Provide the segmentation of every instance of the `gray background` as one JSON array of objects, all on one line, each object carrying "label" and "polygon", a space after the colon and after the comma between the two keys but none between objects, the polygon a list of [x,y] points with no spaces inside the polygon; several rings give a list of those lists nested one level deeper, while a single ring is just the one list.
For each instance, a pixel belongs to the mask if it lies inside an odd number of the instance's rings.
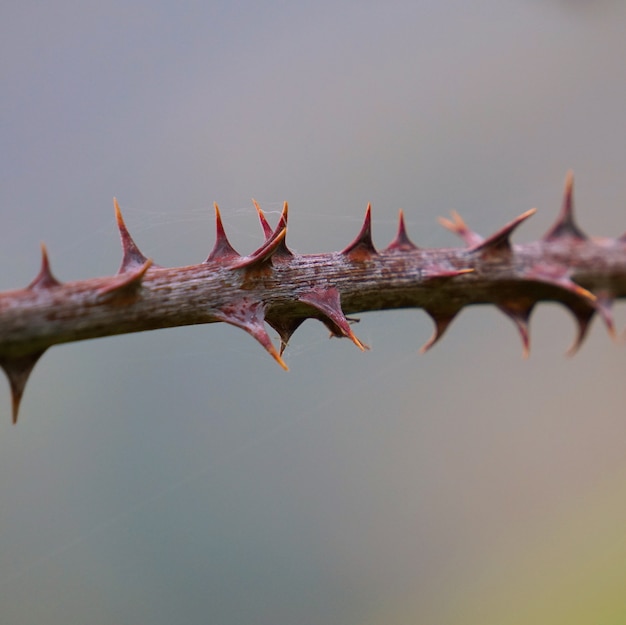
[{"label": "gray background", "polygon": [[[349,341],[329,340],[322,325],[309,321],[295,336],[286,357],[291,370],[285,374],[246,333],[218,324],[119,337],[52,348],[37,366],[27,389],[18,426],[10,426],[8,387],[0,385],[0,622],[10,624],[37,623],[398,624],[623,623],[626,616],[626,396],[624,347],[612,345],[598,322],[575,359],[563,357],[575,330],[565,310],[544,304],[534,314],[531,359],[525,362],[511,322],[487,307],[464,311],[440,345],[425,357],[417,352],[433,328],[423,311],[364,314],[356,334],[374,349],[363,355]],[[459,245],[435,220],[455,208],[484,235],[535,205],[540,212],[516,233],[516,241],[538,238],[556,218],[566,170],[574,169],[579,222],[591,234],[619,236],[626,227],[626,12],[618,2],[481,1],[417,2],[26,2],[0,8],[0,254],[2,290],[25,286],[38,271],[40,240],[48,245],[55,274],[63,281],[114,274],[121,260],[111,201],[117,195],[132,233],[143,252],[164,266],[203,261],[214,242],[211,202],[219,202],[232,243],[245,254],[263,239],[250,198],[258,199],[275,224],[283,199],[291,202],[289,244],[301,253],[339,250],[356,235],[368,200],[374,207],[374,242],[383,247],[394,235],[398,207],[405,208],[411,237],[422,246]],[[625,326],[624,309],[617,306],[618,329]]]}]

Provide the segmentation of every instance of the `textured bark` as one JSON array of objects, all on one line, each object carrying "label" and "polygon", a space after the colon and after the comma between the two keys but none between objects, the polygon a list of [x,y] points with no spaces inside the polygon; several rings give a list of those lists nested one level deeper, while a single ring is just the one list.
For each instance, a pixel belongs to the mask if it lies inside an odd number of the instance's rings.
[{"label": "textured bark", "polygon": [[[297,256],[286,246],[287,204],[275,230],[270,227],[261,209],[256,206],[265,237],[264,245],[248,256],[240,256],[229,243],[216,205],[216,243],[208,259],[197,265],[175,268],[157,267],[139,251],[125,226],[116,202],[115,207],[124,256],[116,276],[61,283],[52,275],[44,247],[40,273],[27,288],[0,294],[0,362],[11,384],[14,422],[27,378],[40,356],[53,344],[168,327],[223,321],[245,329],[286,369],[281,356],[291,335],[306,318],[317,318],[326,324],[333,335],[350,338],[361,350],[367,348],[356,338],[346,315],[368,311],[412,307],[423,308],[435,321],[435,333],[423,349],[430,348],[461,309],[471,304],[493,304],[512,319],[520,331],[525,355],[528,351],[528,320],[535,305],[541,301],[558,301],[568,308],[578,322],[578,334],[570,351],[578,348],[594,315],[598,313],[614,336],[611,305],[616,298],[626,297],[626,235],[616,239],[590,239],[577,226],[573,217],[572,178],[568,175],[562,210],[556,222],[541,240],[523,245],[511,245],[510,235],[517,226],[535,212],[528,211],[485,240],[468,228],[458,215],[441,222],[464,239],[466,248],[430,249],[416,247],[407,236],[401,214],[397,236],[385,250],[377,251],[372,243],[370,207],[356,240],[339,253]],[[264,324],[272,326],[281,337],[280,349],[275,349]]]}]

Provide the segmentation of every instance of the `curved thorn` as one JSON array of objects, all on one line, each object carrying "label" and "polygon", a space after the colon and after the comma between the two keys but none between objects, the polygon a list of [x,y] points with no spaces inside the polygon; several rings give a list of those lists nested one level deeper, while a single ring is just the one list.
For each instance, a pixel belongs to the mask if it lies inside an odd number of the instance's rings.
[{"label": "curved thorn", "polygon": [[424,308],[425,312],[431,317],[435,325],[435,329],[433,334],[429,340],[418,350],[423,354],[432,348],[441,338],[454,319],[462,308],[446,311],[435,311]]},{"label": "curved thorn", "polygon": [[282,356],[286,348],[291,337],[300,326],[304,322],[306,318],[295,318],[285,319],[266,317],[265,321],[279,334],[281,343],[279,353]]},{"label": "curved thorn", "polygon": [[125,224],[117,199],[113,197],[114,208],[116,221],[120,235],[123,252],[123,256],[121,264],[117,274],[123,273],[139,265],[143,265],[147,259],[140,251],[130,234]]},{"label": "curved thorn", "polygon": [[140,267],[122,274],[113,279],[111,284],[103,287],[98,290],[98,295],[125,295],[130,296],[135,294],[138,290],[147,271],[153,264],[152,259],[147,259]]},{"label": "curved thorn", "polygon": [[561,210],[555,223],[541,239],[545,241],[552,241],[567,238],[572,240],[581,241],[587,240],[587,237],[578,226],[575,221],[574,215],[573,192],[573,173],[570,169],[566,176],[564,194]]},{"label": "curved thorn", "polygon": [[514,301],[497,304],[497,308],[511,319],[516,326],[520,335],[523,350],[522,355],[525,359],[529,357],[530,352],[529,320],[536,302],[529,302],[520,304]]},{"label": "curved thorn", "polygon": [[471,253],[479,253],[482,255],[488,255],[493,253],[510,252],[511,250],[510,237],[513,231],[524,221],[536,213],[537,209],[533,208],[525,212],[513,220],[491,236],[471,248]]},{"label": "curved thorn", "polygon": [[210,254],[204,262],[208,264],[208,262],[229,260],[233,258],[240,258],[240,256],[232,246],[229,241],[226,234],[221,217],[218,205],[214,201],[214,206],[216,218],[216,238],[214,246]]},{"label": "curved thorn", "polygon": [[356,336],[352,330],[349,323],[342,310],[340,302],[340,292],[334,287],[328,288],[319,288],[313,289],[298,296],[298,301],[308,304],[316,309],[324,315],[324,321],[331,331],[334,336],[349,338],[362,352],[370,348],[360,341]]},{"label": "curved thorn", "polygon": [[351,260],[361,261],[378,254],[372,242],[371,223],[371,204],[368,203],[363,224],[359,233],[352,243],[349,244],[340,254],[350,257]]},{"label": "curved thorn", "polygon": [[274,346],[264,326],[264,321],[265,307],[263,303],[248,300],[244,298],[240,301],[219,310],[214,313],[216,318],[229,324],[241,328],[257,340],[286,372],[288,367]]},{"label": "curved thorn", "polygon": [[51,272],[49,260],[46,247],[44,243],[41,243],[41,249],[42,257],[40,269],[38,274],[35,278],[26,288],[29,290],[38,290],[51,288],[61,286],[62,283],[55,278]]},{"label": "curved thorn", "polygon": [[257,268],[271,261],[272,257],[276,255],[284,241],[286,236],[286,228],[285,227],[251,255],[230,266],[231,269],[252,268]]},{"label": "curved thorn", "polygon": [[403,210],[400,208],[399,215],[399,223],[396,236],[392,242],[385,249],[385,251],[395,251],[404,252],[419,249],[409,238],[406,229]]}]

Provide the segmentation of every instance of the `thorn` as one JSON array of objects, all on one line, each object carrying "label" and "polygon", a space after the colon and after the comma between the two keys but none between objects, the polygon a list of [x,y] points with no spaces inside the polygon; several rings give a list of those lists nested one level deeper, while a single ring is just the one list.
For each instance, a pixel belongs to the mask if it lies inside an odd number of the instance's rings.
[{"label": "thorn", "polygon": [[371,205],[368,203],[365,215],[364,222],[360,231],[355,240],[342,251],[341,254],[348,257],[352,260],[363,261],[373,256],[378,254],[372,242],[371,225]]},{"label": "thorn", "polygon": [[514,300],[507,302],[503,302],[497,305],[497,308],[509,317],[515,324],[519,332],[522,342],[523,353],[522,354],[525,359],[529,357],[530,351],[529,324],[530,317],[536,303],[535,301],[520,302]]},{"label": "thorn", "polygon": [[45,348],[43,350],[31,353],[27,355],[19,357],[4,357],[0,358],[0,365],[4,370],[9,382],[11,392],[12,404],[12,424],[17,423],[20,404],[27,381],[36,363],[45,351]]},{"label": "thorn", "polygon": [[27,287],[28,290],[40,290],[59,286],[62,284],[53,275],[50,268],[50,265],[46,247],[44,243],[41,243],[42,260],[40,270],[36,277]]},{"label": "thorn", "polygon": [[447,279],[470,273],[474,273],[476,269],[472,268],[467,268],[448,270],[440,270],[435,266],[429,267],[427,266],[422,269],[429,274],[424,277],[424,280],[428,280]]},{"label": "thorn", "polygon": [[279,353],[282,356],[286,348],[291,337],[294,333],[305,320],[307,318],[291,318],[285,319],[266,317],[265,321],[279,334],[281,343]]},{"label": "thorn", "polygon": [[286,235],[286,228],[284,228],[276,234],[261,247],[251,255],[232,265],[230,268],[235,269],[245,268],[248,269],[258,268],[272,261],[271,260],[279,251],[284,242]]},{"label": "thorn", "polygon": [[140,287],[145,274],[152,265],[152,259],[147,259],[143,264],[131,271],[121,274],[112,280],[111,284],[101,288],[98,291],[98,295],[110,295],[130,297],[134,297],[137,293]]},{"label": "thorn", "polygon": [[121,274],[131,269],[144,264],[148,259],[142,254],[131,236],[125,224],[117,199],[113,198],[116,221],[120,235],[123,251],[123,258],[117,274]]},{"label": "thorn", "polygon": [[474,253],[478,252],[483,256],[498,253],[511,253],[510,237],[513,231],[524,221],[536,213],[536,209],[533,208],[525,212],[495,233],[480,243],[472,247],[470,251]]},{"label": "thorn", "polygon": [[461,307],[455,309],[451,309],[446,311],[436,311],[425,308],[425,312],[430,316],[435,324],[435,330],[432,336],[419,350],[422,354],[432,348],[441,338],[449,326],[461,309]]},{"label": "thorn", "polygon": [[[276,228],[272,234],[272,236],[276,236],[282,229],[286,231],[288,220],[288,203],[285,201],[283,205],[283,209]],[[293,253],[288,248],[286,244],[286,235],[278,246],[272,258],[282,258],[293,257]]]},{"label": "thorn", "polygon": [[252,201],[256,210],[258,214],[259,218],[264,234],[266,243],[271,237],[273,233],[272,229],[267,220],[264,213],[255,199],[253,197]]},{"label": "thorn", "polygon": [[586,336],[595,312],[594,308],[586,307],[576,307],[572,305],[565,304],[566,308],[572,313],[577,325],[577,334],[573,342],[566,352],[566,357],[573,357],[577,352],[583,343]]},{"label": "thorn", "polygon": [[240,258],[240,256],[233,248],[228,240],[222,221],[218,205],[214,202],[214,206],[216,217],[216,240],[212,251],[204,262],[206,263],[216,261],[216,262],[228,260],[235,258]]},{"label": "thorn", "polygon": [[468,247],[472,247],[478,245],[484,240],[482,236],[470,230],[459,214],[454,209],[451,213],[452,219],[441,217],[438,220],[441,225],[463,239]]},{"label": "thorn", "polygon": [[399,223],[396,236],[392,242],[387,247],[384,251],[395,251],[404,252],[419,249],[408,237],[406,230],[403,211],[400,208],[399,215]]},{"label": "thorn", "polygon": [[288,368],[281,356],[274,346],[264,326],[264,319],[265,307],[262,302],[255,302],[244,298],[235,304],[225,307],[215,313],[215,317],[220,320],[240,328],[244,330],[256,339],[286,372]]},{"label": "thorn", "polygon": [[349,338],[362,352],[370,348],[361,342],[356,336],[352,330],[348,321],[341,308],[339,291],[334,287],[329,288],[319,288],[313,289],[299,296],[298,301],[312,306],[324,315],[323,322],[327,325],[334,336]]},{"label": "thorn", "polygon": [[607,292],[601,292],[596,295],[597,299],[595,304],[596,310],[602,319],[607,329],[608,334],[613,341],[617,341],[618,338],[614,323],[612,311],[612,307],[614,300],[614,296]]},{"label": "thorn", "polygon": [[588,238],[577,225],[574,218],[573,189],[573,174],[571,170],[566,175],[564,194],[561,211],[555,223],[541,239],[545,241],[552,241],[560,239],[567,239],[579,241],[584,241]]}]

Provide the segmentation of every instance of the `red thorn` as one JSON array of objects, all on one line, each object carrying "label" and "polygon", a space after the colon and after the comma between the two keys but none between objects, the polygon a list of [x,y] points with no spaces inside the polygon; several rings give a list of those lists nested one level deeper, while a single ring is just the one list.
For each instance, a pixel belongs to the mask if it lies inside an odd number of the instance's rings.
[{"label": "red thorn", "polygon": [[282,356],[286,348],[291,337],[300,326],[304,322],[306,318],[292,318],[286,319],[266,317],[265,321],[279,334],[281,342],[279,353]]},{"label": "red thorn", "polygon": [[252,199],[254,206],[257,211],[259,218],[264,234],[266,243],[271,237],[273,233],[272,229],[267,220],[264,213],[255,199]]},{"label": "red thorn", "polygon": [[24,356],[16,357],[4,357],[0,358],[0,365],[5,372],[9,382],[11,392],[12,404],[12,420],[13,424],[17,423],[20,404],[27,381],[36,363],[45,351],[45,349]]},{"label": "red thorn", "polygon": [[236,303],[225,307],[215,313],[216,318],[229,324],[233,325],[242,329],[255,338],[278,363],[286,372],[288,368],[281,356],[274,346],[264,326],[264,319],[265,307],[263,303],[249,300],[245,298]]},{"label": "red thorn", "polygon": [[345,248],[340,254],[347,256],[352,260],[361,261],[366,260],[372,256],[379,254],[373,244],[371,230],[371,205],[368,203],[363,224],[359,233],[352,243]]},{"label": "red thorn", "polygon": [[508,316],[515,324],[519,332],[522,341],[523,353],[523,358],[528,358],[530,352],[529,321],[531,314],[536,303],[535,301],[519,302],[512,300],[507,302],[503,302],[497,305],[498,309]]},{"label": "red thorn", "polygon": [[214,206],[216,217],[216,240],[212,251],[204,262],[223,261],[235,258],[240,258],[240,256],[233,248],[228,240],[222,221],[218,205],[214,202]]},{"label": "red thorn", "polygon": [[27,287],[28,290],[41,290],[59,286],[62,284],[53,275],[51,271],[49,261],[45,244],[41,243],[42,258],[40,270],[38,274],[32,282]]},{"label": "red thorn", "polygon": [[566,352],[566,356],[570,357],[574,356],[584,341],[595,312],[594,308],[586,307],[576,307],[572,305],[564,304],[567,309],[572,313],[577,325],[577,334],[573,342]]},{"label": "red thorn", "polygon": [[423,271],[429,275],[424,276],[424,280],[428,280],[447,279],[456,277],[462,275],[475,272],[475,268],[467,268],[448,270],[442,270],[435,266],[428,266],[423,268]]},{"label": "red thorn", "polygon": [[610,337],[613,341],[617,341],[617,333],[614,324],[612,310],[612,306],[614,301],[614,297],[612,294],[605,292],[601,292],[597,294],[596,305],[596,310],[604,322]]},{"label": "red thorn", "polygon": [[573,172],[569,171],[566,177],[564,194],[561,211],[555,223],[541,239],[545,241],[553,241],[559,239],[567,239],[579,241],[584,241],[588,238],[577,225],[574,218],[573,189]]},{"label": "red thorn", "polygon": [[132,297],[136,295],[146,273],[153,263],[151,259],[147,259],[142,265],[132,270],[122,274],[118,274],[118,276],[112,280],[112,283],[98,290],[98,295],[112,295],[128,297]]},{"label": "red thorn", "polygon": [[339,291],[334,287],[313,289],[299,296],[298,301],[308,304],[312,306],[325,316],[321,319],[329,328],[332,334],[336,336],[349,338],[357,347],[363,351],[370,348],[358,339],[353,332],[348,321],[341,308]]},{"label": "red thorn", "polygon": [[430,316],[435,324],[435,331],[429,340],[420,348],[420,352],[424,353],[433,347],[441,338],[451,323],[458,314],[461,309],[459,306],[459,308],[442,311],[432,310],[425,308],[425,312]]},{"label": "red thorn", "polygon": [[510,237],[513,231],[524,221],[536,213],[536,209],[531,209],[522,214],[495,233],[480,243],[471,248],[471,252],[478,252],[483,256],[498,253],[510,253],[511,250]]},{"label": "red thorn", "polygon": [[[272,235],[272,237],[276,236],[283,230],[287,230],[288,216],[288,204],[285,200],[281,215],[275,230]],[[288,248],[286,244],[286,237],[283,237],[272,258],[283,258],[292,257],[293,253]]]},{"label": "red thorn", "polygon": [[122,216],[120,208],[116,198],[113,199],[116,220],[120,235],[123,251],[123,258],[117,274],[123,273],[138,266],[142,265],[146,262],[147,258],[142,254],[129,233]]},{"label": "red thorn", "polygon": [[230,268],[235,269],[245,268],[250,269],[258,268],[272,261],[271,260],[279,251],[284,242],[286,235],[286,228],[284,228],[276,234],[261,247],[251,255],[232,265]]},{"label": "red thorn", "polygon": [[408,237],[406,230],[403,211],[400,208],[399,215],[399,221],[398,230],[395,238],[387,247],[384,251],[394,251],[405,252],[419,249]]},{"label": "red thorn", "polygon": [[463,239],[468,247],[472,247],[480,244],[483,240],[482,236],[470,230],[459,214],[455,211],[451,211],[451,215],[452,219],[441,217],[438,220],[441,225]]}]

